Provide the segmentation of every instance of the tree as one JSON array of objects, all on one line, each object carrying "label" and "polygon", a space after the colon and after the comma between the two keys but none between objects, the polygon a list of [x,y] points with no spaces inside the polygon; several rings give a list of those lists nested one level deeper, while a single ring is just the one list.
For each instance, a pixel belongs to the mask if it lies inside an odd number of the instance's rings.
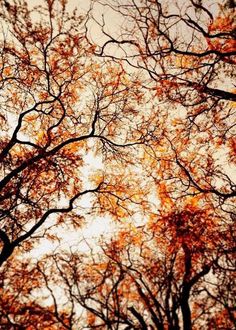
[{"label": "tree", "polygon": [[[114,35],[108,32],[109,26],[104,19],[99,21],[96,16],[96,12],[91,10],[91,16],[95,15],[94,19],[104,34],[107,40],[102,44],[98,45],[101,56],[114,56],[110,45],[122,49],[118,56],[124,59],[133,66],[144,69],[156,83],[157,93],[166,94],[172,101],[181,102],[185,105],[205,102],[211,96],[221,99],[236,101],[235,93],[228,91],[214,89],[221,79],[222,70],[226,71],[228,78],[233,78],[233,66],[235,62],[235,31],[233,9],[218,2],[212,3],[190,0],[184,3],[177,0],[171,6],[169,2],[154,1],[150,0],[125,2],[121,0],[115,4],[113,1],[95,1],[94,6],[98,5],[107,7],[114,12],[126,19],[121,32],[113,31]],[[207,85],[216,85],[211,88]],[[171,90],[171,86],[176,88]]]},{"label": "tree", "polygon": [[[65,222],[66,214],[70,213],[68,220],[74,226],[80,226],[83,215],[73,211],[77,199],[87,194],[99,194],[109,183],[103,175],[95,172],[90,187],[85,189],[86,182],[90,177],[84,178],[81,172],[86,154],[91,150],[96,158],[96,153],[102,154],[107,161],[115,154],[125,160],[125,153],[121,149],[130,147],[128,152],[132,153],[131,147],[136,143],[142,143],[142,136],[137,132],[138,127],[132,117],[134,112],[133,107],[142,96],[141,92],[129,78],[121,64],[108,61],[100,62],[92,59],[93,50],[86,41],[83,25],[83,17],[75,11],[68,14],[65,1],[44,1],[40,6],[30,9],[25,1],[14,1],[8,4],[2,1],[1,6],[3,10],[0,17],[3,19],[1,47],[1,134],[1,169],[2,177],[0,185],[1,193],[1,251],[0,260],[1,264],[13,253],[14,249],[24,243],[26,250],[31,248],[31,237],[40,237],[46,234],[48,217],[51,225],[55,218],[57,224]],[[43,228],[44,232],[38,232],[39,228]]]},{"label": "tree", "polygon": [[16,257],[10,259],[2,266],[1,279],[0,320],[1,328],[5,330],[14,329],[20,330],[25,329],[46,329],[50,330],[57,329],[66,329],[63,325],[67,324],[67,315],[62,313],[61,318],[54,314],[54,310],[43,302],[43,293],[41,296],[40,303],[35,302],[35,292],[42,283],[42,277],[35,267],[27,260],[23,261]]},{"label": "tree", "polygon": [[[131,67],[142,71],[150,77],[149,83],[145,87],[147,91],[163,105],[161,117],[169,121],[169,127],[165,126],[164,132],[159,126],[152,130],[152,135],[158,145],[163,142],[165,146],[169,145],[168,151],[177,166],[178,176],[185,177],[186,184],[201,192],[216,194],[222,201],[235,196],[235,184],[228,171],[216,160],[219,156],[227,162],[234,162],[233,158],[235,141],[234,104],[236,99],[234,82],[235,52],[235,40],[234,9],[226,3],[208,1],[204,2],[190,0],[184,3],[178,0],[173,3],[149,0],[139,1],[121,1],[115,2],[111,1],[94,1],[90,14],[92,21],[105,37],[93,42],[93,35],[89,35],[91,42],[95,43],[98,55],[105,58],[122,59]],[[112,15],[116,16],[123,25],[113,31],[108,22],[108,18]],[[108,13],[100,17],[96,14],[103,11]],[[158,159],[164,157],[162,152]],[[225,86],[221,85],[226,82]]]},{"label": "tree", "polygon": [[[138,228],[132,224],[122,225],[116,236],[112,238],[110,242],[101,242],[101,252],[91,251],[91,255],[72,253],[62,256],[58,254],[54,256],[49,266],[47,259],[39,266],[42,273],[47,274],[47,267],[55,268],[55,275],[65,289],[68,301],[67,306],[72,306],[76,310],[77,303],[87,310],[86,320],[82,321],[75,318],[74,325],[77,329],[81,323],[91,328],[106,329],[210,329],[231,329],[235,322],[235,296],[232,273],[235,268],[232,262],[232,251],[233,238],[230,234],[225,236],[225,230],[222,226],[222,219],[223,215],[215,214],[213,210],[206,205],[202,205],[198,197],[186,198],[185,203],[177,210],[152,215],[146,225]],[[55,278],[50,284],[50,276],[44,277],[52,295]]]},{"label": "tree", "polygon": [[[59,249],[52,255],[48,255],[34,265],[29,260],[18,266],[19,274],[9,286],[9,271],[14,273],[16,260],[12,257],[5,266],[6,271],[2,286],[6,287],[0,303],[1,308],[4,312],[4,318],[13,324],[28,326],[26,322],[29,309],[32,316],[29,321],[33,328],[46,328],[50,322],[51,328],[72,329],[96,328],[101,329],[197,329],[232,329],[235,322],[235,290],[234,279],[235,264],[233,256],[236,252],[232,247],[234,242],[233,221],[229,221],[223,212],[217,214],[200,197],[188,197],[174,210],[151,213],[145,225],[137,227],[131,222],[117,225],[117,235],[108,240],[101,239],[99,249],[91,249],[85,253],[77,252],[75,248],[67,252]],[[22,273],[25,281],[18,281]],[[44,294],[38,295],[37,290]],[[21,307],[22,296],[24,303]],[[9,299],[10,294],[13,298]]]},{"label": "tree", "polygon": [[[6,329],[125,329],[170,330],[231,329],[235,323],[234,255],[235,251],[235,186],[233,168],[235,164],[235,92],[234,88],[235,44],[235,32],[232,2],[176,1],[172,4],[166,1],[138,0],[122,1],[103,0],[92,1],[88,14],[82,15],[63,0],[44,0],[34,7],[26,0],[0,1],[1,32],[0,45],[0,159],[1,163],[0,200],[0,257],[2,292],[0,303],[0,325]],[[83,253],[76,246],[65,249],[59,244],[72,230],[79,235],[79,229],[96,217],[108,217],[112,220],[111,237],[87,238],[88,250]],[[59,242],[57,249],[35,259],[31,258],[33,248],[44,241]]]}]

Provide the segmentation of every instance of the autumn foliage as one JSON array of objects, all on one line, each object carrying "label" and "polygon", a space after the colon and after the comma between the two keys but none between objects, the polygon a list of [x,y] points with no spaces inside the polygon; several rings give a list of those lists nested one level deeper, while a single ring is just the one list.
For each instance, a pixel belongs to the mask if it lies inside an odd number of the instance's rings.
[{"label": "autumn foliage", "polygon": [[91,0],[84,6],[71,0],[42,0],[35,4],[27,0],[0,0],[0,206],[0,329],[9,330],[122,329],[165,330],[232,330],[236,325],[235,292],[235,159],[236,146],[235,131],[235,80],[236,46],[235,1],[215,1]]}]

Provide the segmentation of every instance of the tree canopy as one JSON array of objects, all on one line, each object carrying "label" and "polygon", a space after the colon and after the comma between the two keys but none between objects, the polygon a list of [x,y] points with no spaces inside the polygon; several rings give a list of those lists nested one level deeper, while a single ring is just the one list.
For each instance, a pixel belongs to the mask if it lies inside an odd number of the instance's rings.
[{"label": "tree canopy", "polygon": [[[236,48],[235,1],[181,0],[169,1],[147,0],[90,0],[85,11],[82,3],[69,0],[41,0],[35,4],[28,0],[0,0],[0,166],[1,170],[0,187],[0,323],[1,329],[31,330],[38,329],[104,329],[183,330],[218,329],[231,330],[236,326],[235,291],[235,201],[236,197],[235,168],[236,161],[235,80]],[[98,234],[83,236],[83,228]],[[100,235],[98,229],[106,227],[107,231]],[[50,246],[43,252],[44,243]]]}]

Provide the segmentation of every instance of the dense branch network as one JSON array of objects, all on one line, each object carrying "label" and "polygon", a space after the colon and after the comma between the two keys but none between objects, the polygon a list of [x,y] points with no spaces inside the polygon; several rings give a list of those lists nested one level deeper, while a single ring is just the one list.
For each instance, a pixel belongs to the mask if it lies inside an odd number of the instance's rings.
[{"label": "dense branch network", "polygon": [[[234,175],[236,146],[235,133],[235,78],[236,50],[234,12],[234,1],[214,1],[102,0],[90,0],[88,13],[81,14],[82,10],[70,1],[58,0],[43,0],[35,7],[27,0],[0,0],[1,33],[0,38],[0,276],[0,323],[3,329],[50,330],[98,329],[121,330],[171,330],[232,329],[236,321],[235,298],[235,208],[236,186]],[[34,252],[46,242],[58,247],[43,252],[34,259]],[[88,227],[94,234],[84,235]],[[72,237],[77,236],[75,244]]]}]

